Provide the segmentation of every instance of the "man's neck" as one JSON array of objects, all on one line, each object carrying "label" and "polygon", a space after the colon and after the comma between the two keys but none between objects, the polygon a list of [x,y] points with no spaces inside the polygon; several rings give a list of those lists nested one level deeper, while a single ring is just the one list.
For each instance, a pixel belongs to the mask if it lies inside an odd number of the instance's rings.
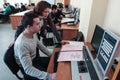
[{"label": "man's neck", "polygon": [[33,38],[33,35],[34,33],[26,29],[25,29],[23,33],[25,37],[26,36],[28,38]]}]

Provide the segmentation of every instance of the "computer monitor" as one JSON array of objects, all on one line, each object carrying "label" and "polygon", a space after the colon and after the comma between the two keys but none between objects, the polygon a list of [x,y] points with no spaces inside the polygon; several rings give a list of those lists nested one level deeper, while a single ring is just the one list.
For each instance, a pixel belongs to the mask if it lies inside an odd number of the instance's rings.
[{"label": "computer monitor", "polygon": [[91,42],[91,44],[94,50],[92,51],[97,54],[101,41],[104,33],[104,29],[102,28],[98,25],[96,25],[95,28]]},{"label": "computer monitor", "polygon": [[[76,25],[79,21],[80,9],[79,8],[75,8],[73,15],[73,20],[71,21],[67,21],[67,24],[70,25]],[[71,19],[71,18],[70,17],[70,19]]]},{"label": "computer monitor", "polygon": [[79,22],[79,18],[80,12],[79,8],[76,8],[74,15],[74,21],[75,19],[74,24],[77,24]]},{"label": "computer monitor", "polygon": [[120,46],[119,48],[120,42],[120,38],[111,32],[109,31],[105,31],[100,45],[96,59],[96,63],[97,62],[101,72],[105,78],[105,76],[107,76],[109,69],[110,71],[111,66],[113,63],[114,59],[117,54],[118,53],[119,53],[120,48],[119,50]]}]

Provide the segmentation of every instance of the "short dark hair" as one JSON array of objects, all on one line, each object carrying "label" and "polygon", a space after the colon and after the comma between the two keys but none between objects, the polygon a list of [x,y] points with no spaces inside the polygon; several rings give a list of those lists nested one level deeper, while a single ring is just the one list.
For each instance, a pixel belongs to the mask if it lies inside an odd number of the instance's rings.
[{"label": "short dark hair", "polygon": [[41,1],[39,2],[38,2],[36,6],[34,8],[34,12],[42,16],[42,12],[47,8],[51,8],[51,4],[46,1]]},{"label": "short dark hair", "polygon": [[22,21],[22,23],[25,27],[26,29],[27,25],[31,25],[32,26],[34,21],[32,20],[35,18],[39,17],[39,15],[34,13],[33,11],[28,11],[30,12],[25,13],[23,17],[21,23]]},{"label": "short dark hair", "polygon": [[57,9],[57,5],[52,5],[52,10],[55,9]]}]

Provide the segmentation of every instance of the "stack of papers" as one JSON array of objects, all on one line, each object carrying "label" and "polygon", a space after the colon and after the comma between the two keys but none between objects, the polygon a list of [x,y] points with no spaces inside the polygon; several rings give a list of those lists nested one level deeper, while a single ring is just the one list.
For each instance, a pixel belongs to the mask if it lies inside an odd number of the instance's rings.
[{"label": "stack of papers", "polygon": [[58,62],[63,61],[79,61],[83,60],[83,49],[84,43],[82,42],[69,41],[69,44],[67,44],[63,45],[59,56],[58,58]]}]

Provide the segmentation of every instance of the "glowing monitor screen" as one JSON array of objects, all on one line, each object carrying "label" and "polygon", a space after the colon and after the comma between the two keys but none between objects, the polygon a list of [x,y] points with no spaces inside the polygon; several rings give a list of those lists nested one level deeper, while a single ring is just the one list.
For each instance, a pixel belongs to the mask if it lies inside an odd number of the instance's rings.
[{"label": "glowing monitor screen", "polygon": [[103,74],[105,75],[103,76],[107,75],[108,72],[111,67],[112,63],[113,65],[114,58],[116,55],[118,49],[119,41],[120,40],[119,37],[118,37],[114,34],[108,31],[105,31],[105,32],[102,39],[98,52],[97,58],[96,58],[100,68],[101,69]]}]

